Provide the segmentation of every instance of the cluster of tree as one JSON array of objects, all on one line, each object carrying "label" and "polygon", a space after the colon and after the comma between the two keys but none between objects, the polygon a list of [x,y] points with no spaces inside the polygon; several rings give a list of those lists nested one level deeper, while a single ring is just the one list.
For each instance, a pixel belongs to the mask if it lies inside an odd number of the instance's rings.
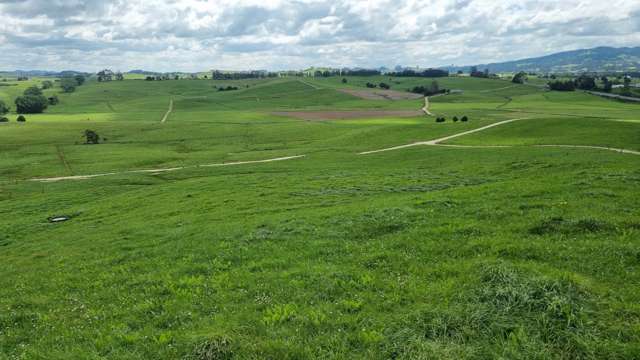
[{"label": "cluster of tree", "polygon": [[[278,75],[277,73],[262,71],[254,71],[232,72],[225,72],[214,70],[211,77],[214,80],[236,80],[245,79],[266,78],[277,77]],[[207,78],[207,76],[204,77]]]},{"label": "cluster of tree", "polygon": [[346,76],[376,76],[381,74],[379,70],[371,69],[354,69],[350,70],[346,70],[338,71],[335,75],[340,74]]},{"label": "cluster of tree", "polygon": [[[456,116],[455,115],[452,119],[453,122],[459,122],[457,121],[466,122],[468,121],[468,117],[465,115],[466,116],[462,116],[460,119]],[[444,117],[437,117],[436,120],[436,122],[441,123],[446,121],[446,118]]]},{"label": "cluster of tree", "polygon": [[514,75],[513,79],[512,77],[512,82],[518,84],[524,84],[527,79],[527,73],[523,72],[525,71],[521,71]]},{"label": "cluster of tree", "polygon": [[26,89],[23,94],[15,99],[16,109],[17,113],[41,113],[47,108],[49,104],[49,100],[44,96],[41,89],[36,86],[33,86]]},{"label": "cluster of tree", "polygon": [[430,77],[428,78],[437,77],[445,77],[449,76],[449,72],[447,70],[437,69],[429,69],[418,71],[413,70],[409,69],[404,70],[400,72],[387,73],[387,75],[398,77]]},{"label": "cluster of tree", "polygon": [[17,79],[17,81],[27,81],[30,79],[26,76],[18,76]]},{"label": "cluster of tree", "polygon": [[4,101],[0,100],[0,115],[4,115],[10,111],[10,109],[9,107]]},{"label": "cluster of tree", "polygon": [[229,86],[225,87],[220,87],[219,86],[218,91],[231,91],[238,90],[238,87],[232,86]]},{"label": "cluster of tree", "polygon": [[600,79],[602,83],[602,87],[599,87],[596,80],[596,77],[587,74],[583,74],[573,80],[564,80],[566,81],[558,80],[552,81],[548,83],[549,89],[557,91],[574,91],[577,89],[590,91],[591,90],[597,90],[607,92],[611,92],[613,87],[613,82],[609,80],[609,78],[603,75]]},{"label": "cluster of tree", "polygon": [[104,69],[97,73],[97,78],[98,82],[106,82],[115,80],[118,81],[123,81],[124,79],[124,75],[120,72],[113,72],[112,70],[108,69]]},{"label": "cluster of tree", "polygon": [[425,96],[430,96],[438,94],[450,92],[446,89],[440,89],[439,85],[437,81],[433,81],[429,86],[417,86],[411,89],[409,89],[409,92],[420,94],[421,94]]},{"label": "cluster of tree", "polygon": [[574,81],[572,80],[568,80],[564,81],[560,80],[556,80],[548,83],[548,85],[551,90],[558,91],[574,91],[576,87]]},{"label": "cluster of tree", "polygon": [[470,75],[471,77],[488,78],[491,76],[488,68],[483,71],[479,71],[476,66],[472,66],[470,70]]}]

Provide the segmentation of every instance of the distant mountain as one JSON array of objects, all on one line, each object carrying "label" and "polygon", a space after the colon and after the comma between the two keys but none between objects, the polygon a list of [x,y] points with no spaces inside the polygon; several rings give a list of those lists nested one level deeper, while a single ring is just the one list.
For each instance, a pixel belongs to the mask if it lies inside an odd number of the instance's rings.
[{"label": "distant mountain", "polygon": [[[625,47],[621,48],[605,47],[599,47],[595,48],[561,52],[545,56],[505,62],[476,65],[480,71],[486,68],[495,73],[504,72],[515,72],[519,71],[534,72],[574,73],[585,72],[640,72],[640,47]],[[454,67],[445,67],[451,72],[455,72],[460,70],[468,72],[471,66]]]},{"label": "distant mountain", "polygon": [[80,74],[85,74],[87,73],[70,70],[60,71],[32,70],[16,70],[12,71],[2,72],[6,74],[18,76],[37,77],[57,77],[72,76]]}]

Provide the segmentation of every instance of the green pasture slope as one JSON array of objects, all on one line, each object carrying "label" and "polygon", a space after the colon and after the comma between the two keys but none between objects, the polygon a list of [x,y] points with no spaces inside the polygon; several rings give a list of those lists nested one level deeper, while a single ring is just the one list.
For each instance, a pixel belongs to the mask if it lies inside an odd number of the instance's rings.
[{"label": "green pasture slope", "polygon": [[[603,149],[533,146],[538,145],[586,145],[640,151],[640,106],[577,93],[557,93],[504,81],[466,78],[439,78],[440,86],[464,91],[431,99],[431,111],[448,120],[437,124],[433,117],[387,118],[311,122],[271,114],[278,110],[420,109],[423,100],[383,101],[363,100],[335,90],[341,87],[363,87],[366,82],[388,80],[394,90],[429,84],[431,79],[349,78],[345,86],[340,78],[243,81],[160,81],[88,82],[71,94],[59,94],[60,104],[39,115],[27,115],[27,123],[0,123],[0,359],[639,359],[640,355],[640,156]],[[419,146],[366,155],[359,152],[435,139],[515,118],[526,118],[444,142],[465,147]],[[300,155],[306,156],[286,161],[218,167],[195,166]],[[85,180],[38,182],[33,178],[115,173]],[[106,139],[99,145],[83,145],[82,132],[90,128]],[[0,98],[11,102],[21,91],[0,86]],[[129,173],[125,171],[185,167],[171,172]],[[70,221],[53,224],[47,218],[57,215],[71,216]],[[219,92],[213,86],[239,86],[239,91]],[[466,123],[450,121],[465,114],[471,119]],[[162,122],[172,100],[173,112]]]}]

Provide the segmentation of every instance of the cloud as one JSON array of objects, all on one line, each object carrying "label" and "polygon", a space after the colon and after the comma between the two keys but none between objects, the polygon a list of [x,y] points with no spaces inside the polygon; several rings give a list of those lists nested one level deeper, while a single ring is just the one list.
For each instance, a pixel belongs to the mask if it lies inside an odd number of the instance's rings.
[{"label": "cloud", "polygon": [[128,1],[124,0],[0,0],[0,55],[2,68],[77,69],[91,71],[104,67],[124,70],[138,68],[162,71],[197,71],[212,68],[236,69],[253,68],[302,68],[313,65],[344,66],[391,66],[398,64],[429,66],[482,63],[535,56],[558,51],[603,45],[632,46],[640,44],[640,3],[636,0],[564,0],[503,0],[342,0],[330,1],[308,0],[164,0]]}]

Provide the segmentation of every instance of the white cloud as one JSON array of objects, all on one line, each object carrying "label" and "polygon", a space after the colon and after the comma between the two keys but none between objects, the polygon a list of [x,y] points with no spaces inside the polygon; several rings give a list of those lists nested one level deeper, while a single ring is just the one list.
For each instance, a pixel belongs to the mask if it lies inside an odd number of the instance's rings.
[{"label": "white cloud", "polygon": [[103,67],[124,69],[139,68],[162,71],[178,70],[195,71],[211,68],[300,68],[313,65],[350,66],[374,66],[402,64],[428,66],[481,63],[533,56],[564,50],[605,45],[638,46],[640,37],[640,2],[636,0],[566,0],[561,2],[554,0],[345,0],[330,1],[304,0],[144,0],[0,0],[0,65],[5,69],[22,68],[94,70]]}]

